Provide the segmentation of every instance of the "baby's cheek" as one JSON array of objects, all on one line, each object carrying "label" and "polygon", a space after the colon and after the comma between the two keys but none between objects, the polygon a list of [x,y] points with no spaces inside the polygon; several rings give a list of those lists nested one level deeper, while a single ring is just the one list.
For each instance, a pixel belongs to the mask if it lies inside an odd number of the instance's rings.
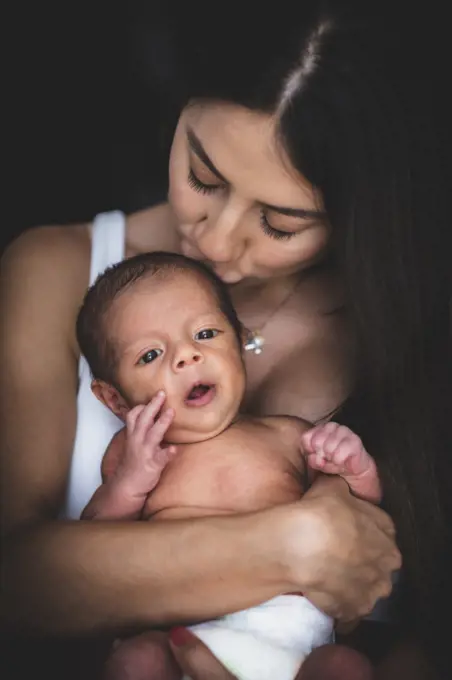
[{"label": "baby's cheek", "polygon": [[126,397],[129,405],[132,408],[139,405],[149,403],[159,390],[162,389],[166,392],[165,384],[161,381],[155,380],[150,381],[141,379],[134,382],[126,392]]}]

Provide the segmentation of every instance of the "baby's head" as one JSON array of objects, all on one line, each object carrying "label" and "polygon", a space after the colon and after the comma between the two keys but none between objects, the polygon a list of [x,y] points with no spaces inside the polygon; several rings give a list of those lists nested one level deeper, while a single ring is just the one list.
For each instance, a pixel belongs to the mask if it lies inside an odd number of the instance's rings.
[{"label": "baby's head", "polygon": [[225,286],[217,276],[200,262],[172,253],[154,252],[127,259],[107,269],[87,292],[77,320],[77,337],[82,354],[86,357],[93,376],[92,389],[97,398],[123,420],[130,409],[139,404],[147,403],[161,388],[166,394],[165,405],[175,409],[175,417],[165,439],[175,443],[202,441],[218,434],[226,428],[237,414],[245,389],[245,374],[242,356],[242,329]]}]

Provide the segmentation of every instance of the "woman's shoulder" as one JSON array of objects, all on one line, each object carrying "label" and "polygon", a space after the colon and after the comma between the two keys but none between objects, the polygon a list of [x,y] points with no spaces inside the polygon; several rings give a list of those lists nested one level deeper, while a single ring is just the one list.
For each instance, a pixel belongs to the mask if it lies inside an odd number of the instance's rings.
[{"label": "woman's shoulder", "polygon": [[12,329],[14,324],[23,325],[22,319],[27,316],[31,325],[39,310],[40,324],[50,324],[56,333],[59,326],[68,335],[73,346],[75,335],[73,328],[75,318],[88,284],[91,246],[87,225],[80,224],[67,226],[42,226],[29,229],[20,234],[8,247],[2,257],[1,275],[2,281],[2,311],[10,321]]},{"label": "woman's shoulder", "polygon": [[89,267],[90,249],[90,238],[87,224],[75,224],[73,225],[57,225],[33,227],[24,231],[10,243],[2,257],[2,263],[8,268],[20,266],[23,272],[26,266],[30,266],[44,270],[51,263],[51,271],[62,271],[71,268],[71,263],[76,263],[78,267],[82,262],[86,261]]}]

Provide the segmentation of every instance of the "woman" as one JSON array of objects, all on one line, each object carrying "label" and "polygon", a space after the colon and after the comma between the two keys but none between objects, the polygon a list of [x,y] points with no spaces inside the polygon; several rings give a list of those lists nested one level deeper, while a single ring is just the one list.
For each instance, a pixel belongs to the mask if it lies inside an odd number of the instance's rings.
[{"label": "woman", "polygon": [[[75,317],[90,279],[113,260],[150,250],[174,250],[207,261],[230,287],[240,318],[250,330],[246,355],[248,386],[245,405],[250,413],[295,414],[317,423],[334,413],[361,433],[378,463],[386,492],[385,505],[394,519],[404,562],[403,590],[421,620],[413,632],[426,644],[438,611],[434,585],[441,582],[442,551],[445,547],[442,452],[449,448],[450,394],[449,271],[440,201],[432,173],[436,159],[423,138],[415,137],[393,88],[394,68],[388,71],[367,30],[341,16],[336,7],[325,13],[314,3],[302,3],[302,8],[259,18],[259,27],[222,18],[221,32],[205,32],[191,21],[177,37],[181,60],[167,66],[164,81],[181,112],[171,149],[169,203],[124,218],[119,214],[100,216],[93,225],[41,228],[23,235],[8,249],[2,269],[3,320],[3,454],[6,600],[5,615],[10,624],[61,634],[114,633],[209,618],[246,607],[284,592],[299,591],[342,623],[369,613],[378,598],[389,594],[392,572],[400,566],[391,521],[383,511],[352,498],[338,479],[317,481],[299,504],[240,518],[210,518],[162,527],[150,524],[74,522],[98,482],[99,459],[118,425],[90,402],[88,373],[75,344]],[[226,677],[202,647],[186,656],[172,648],[191,677]],[[55,522],[64,505],[69,520]]]}]

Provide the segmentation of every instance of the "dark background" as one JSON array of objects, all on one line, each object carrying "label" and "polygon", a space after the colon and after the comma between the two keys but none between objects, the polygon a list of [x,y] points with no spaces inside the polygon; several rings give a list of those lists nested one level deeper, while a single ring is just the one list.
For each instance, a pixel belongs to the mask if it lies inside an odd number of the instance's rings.
[{"label": "dark background", "polygon": [[24,229],[38,224],[61,223],[89,219],[102,210],[121,208],[128,212],[164,198],[166,185],[166,164],[161,152],[159,125],[163,117],[162,104],[137,70],[132,36],[135,20],[134,3],[121,3],[114,11],[108,4],[94,0],[90,3],[83,1],[75,3],[30,3],[16,9],[9,26],[9,51],[6,68],[6,102],[10,120],[5,135],[7,187],[2,193],[6,206],[2,229],[2,245]]},{"label": "dark background", "polygon": [[[13,17],[4,24],[8,39],[4,101],[12,122],[3,127],[7,182],[3,192],[2,245],[25,228],[39,224],[68,222],[91,219],[98,211],[120,208],[128,212],[160,200],[165,196],[166,169],[161,150],[159,126],[165,116],[165,107],[137,69],[133,36],[134,23],[139,22],[139,7],[134,1],[118,3],[115,9],[107,2],[79,0],[78,2],[16,4]],[[449,130],[451,107],[448,103],[450,86],[451,40],[446,15],[447,3],[434,0],[415,10],[409,3],[360,0],[384,19],[384,26],[391,27],[407,65],[407,78],[423,77],[431,84],[437,117],[444,143],[444,161],[448,164],[450,145]],[[213,22],[215,30],[221,30],[221,20],[193,5],[193,21]],[[158,13],[161,2],[149,0],[147,6]],[[419,98],[432,97],[420,85]],[[218,13],[227,11],[227,5],[214,5]],[[165,7],[173,5],[176,17],[178,3],[165,2]]]}]

